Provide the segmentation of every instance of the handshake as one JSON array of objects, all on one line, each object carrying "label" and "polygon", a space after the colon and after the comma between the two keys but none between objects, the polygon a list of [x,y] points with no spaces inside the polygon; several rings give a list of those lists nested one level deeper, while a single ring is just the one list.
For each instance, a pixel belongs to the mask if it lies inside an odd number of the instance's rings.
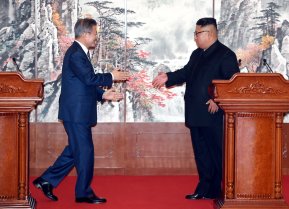
[{"label": "handshake", "polygon": [[[163,72],[160,72],[154,79],[152,82],[153,87],[158,89],[165,85],[166,81],[167,83],[168,78],[167,74]],[[129,79],[130,77],[130,73],[126,71],[121,71],[120,69],[116,68],[116,69],[111,72],[111,73],[113,76],[114,81],[125,81]]]},{"label": "handshake", "polygon": [[[107,90],[103,95],[103,99],[114,101],[120,101],[122,98],[123,100],[123,95],[120,91],[119,93],[115,88],[114,88]],[[152,82],[153,87],[157,89],[158,89],[165,85],[165,84],[168,79],[167,74],[163,72],[160,72],[154,79]],[[111,72],[114,81],[125,81],[129,79],[130,77],[130,73],[126,71],[121,71],[120,69],[116,69]]]}]

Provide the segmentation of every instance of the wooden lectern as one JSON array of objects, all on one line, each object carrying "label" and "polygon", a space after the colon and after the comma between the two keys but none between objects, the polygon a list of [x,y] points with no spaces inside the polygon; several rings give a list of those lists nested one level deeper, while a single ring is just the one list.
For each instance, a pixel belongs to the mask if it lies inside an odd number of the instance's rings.
[{"label": "wooden lectern", "polygon": [[0,72],[0,208],[35,208],[35,200],[30,196],[29,187],[29,113],[43,98],[43,80],[25,80],[20,73],[8,72]]},{"label": "wooden lectern", "polygon": [[289,82],[284,79],[282,75],[277,73],[265,74],[248,73],[248,74],[237,73],[229,80],[214,80],[215,90],[215,100],[225,112],[224,129],[225,137],[224,141],[223,168],[223,198],[215,201],[215,208],[230,209],[289,209],[288,205],[284,200],[282,194],[282,169],[281,165],[282,159],[282,131],[283,117],[284,113],[289,111]]}]

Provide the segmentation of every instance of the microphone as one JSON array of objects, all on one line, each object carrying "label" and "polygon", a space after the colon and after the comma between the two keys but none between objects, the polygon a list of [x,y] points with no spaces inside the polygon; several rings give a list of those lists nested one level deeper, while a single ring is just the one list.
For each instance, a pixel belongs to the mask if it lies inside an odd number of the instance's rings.
[{"label": "microphone", "polygon": [[267,60],[265,59],[263,59],[263,65],[266,66],[267,70],[271,73],[275,73],[273,71],[267,62]]},{"label": "microphone", "polygon": [[22,73],[16,61],[16,58],[14,57],[12,57],[13,64],[15,65],[18,72]]},{"label": "microphone", "polygon": [[240,58],[238,61],[238,66],[240,67],[242,63],[242,60]]}]

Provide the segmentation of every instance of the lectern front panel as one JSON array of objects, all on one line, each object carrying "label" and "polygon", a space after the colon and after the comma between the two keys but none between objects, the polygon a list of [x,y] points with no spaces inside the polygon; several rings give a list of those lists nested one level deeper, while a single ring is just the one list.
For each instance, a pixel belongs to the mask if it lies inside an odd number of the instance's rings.
[{"label": "lectern front panel", "polygon": [[11,199],[18,198],[18,167],[18,143],[17,136],[19,132],[14,128],[18,126],[17,113],[0,113],[0,125],[1,123],[0,130],[0,170],[0,199]]},{"label": "lectern front panel", "polygon": [[237,125],[235,142],[236,164],[236,172],[235,181],[236,183],[235,198],[240,199],[269,199],[274,198],[274,184],[268,184],[268,182],[274,182],[275,175],[274,170],[275,166],[275,158],[273,154],[275,147],[275,131],[274,127],[275,121],[275,113],[236,113],[236,125]]}]

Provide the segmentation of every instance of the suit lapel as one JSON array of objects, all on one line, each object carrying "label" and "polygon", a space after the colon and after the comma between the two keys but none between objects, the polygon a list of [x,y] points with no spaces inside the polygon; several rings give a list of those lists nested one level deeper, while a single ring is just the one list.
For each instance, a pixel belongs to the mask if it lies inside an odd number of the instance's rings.
[{"label": "suit lapel", "polygon": [[[90,57],[89,59],[88,54],[85,53],[85,52],[79,44],[79,42],[78,44],[75,40],[74,43],[73,43],[77,49],[77,50],[81,51],[84,56],[86,56],[87,60],[90,61]],[[89,51],[88,52],[89,54]]]},{"label": "suit lapel", "polygon": [[87,60],[90,64],[94,72],[94,69],[90,59],[87,54],[86,54],[82,48],[79,44],[79,42],[78,44],[75,40],[74,43],[73,43],[75,47],[79,52],[80,50],[83,55],[84,56],[88,59]]}]

